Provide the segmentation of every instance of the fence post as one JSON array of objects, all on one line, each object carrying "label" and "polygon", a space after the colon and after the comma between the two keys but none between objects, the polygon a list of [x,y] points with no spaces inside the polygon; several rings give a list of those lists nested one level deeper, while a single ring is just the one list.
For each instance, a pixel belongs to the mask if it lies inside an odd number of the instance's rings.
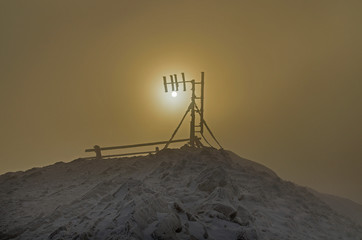
[{"label": "fence post", "polygon": [[96,154],[96,159],[98,160],[102,160],[101,149],[98,145],[95,145],[94,148],[94,150]]}]

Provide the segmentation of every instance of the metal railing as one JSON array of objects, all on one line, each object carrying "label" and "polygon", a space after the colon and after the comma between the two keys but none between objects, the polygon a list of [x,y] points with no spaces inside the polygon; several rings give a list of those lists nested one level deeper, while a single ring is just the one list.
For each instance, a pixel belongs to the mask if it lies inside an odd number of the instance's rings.
[{"label": "metal railing", "polygon": [[101,147],[97,145],[90,149],[86,149],[85,152],[95,152],[97,156],[93,157],[88,157],[87,159],[95,158],[98,159],[106,158],[111,157],[118,157],[123,156],[138,155],[143,154],[154,153],[159,151],[159,148],[157,147],[152,151],[133,152],[131,153],[112,154],[110,155],[102,155],[102,151],[114,150],[119,149],[134,148],[138,147],[151,146],[165,144],[173,143],[190,141],[189,137],[186,139],[182,139],[167,141],[161,141],[148,143],[136,144],[119,146],[105,147]]}]

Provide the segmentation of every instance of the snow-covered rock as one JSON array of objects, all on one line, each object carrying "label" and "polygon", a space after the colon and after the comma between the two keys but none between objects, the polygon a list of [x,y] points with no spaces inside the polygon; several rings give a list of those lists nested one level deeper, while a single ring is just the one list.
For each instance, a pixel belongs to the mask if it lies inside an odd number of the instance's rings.
[{"label": "snow-covered rock", "polygon": [[0,176],[0,239],[224,239],[250,240],[255,239],[345,239],[362,240],[362,226],[337,213],[307,189],[282,180],[271,170],[259,164],[242,158],[231,152],[209,148],[193,149],[185,146],[180,149],[165,149],[154,155],[125,158],[98,160],[77,159],[69,163],[59,163],[41,168],[36,168],[23,172],[7,173]]}]

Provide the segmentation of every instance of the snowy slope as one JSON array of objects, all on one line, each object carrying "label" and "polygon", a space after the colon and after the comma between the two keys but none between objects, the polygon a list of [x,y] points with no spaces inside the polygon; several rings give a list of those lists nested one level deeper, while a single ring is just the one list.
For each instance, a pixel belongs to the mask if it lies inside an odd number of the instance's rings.
[{"label": "snowy slope", "polygon": [[269,169],[259,164],[239,157],[231,152],[212,149],[192,149],[184,147],[180,149],[168,149],[151,156],[103,160],[87,160],[81,159],[68,163],[57,163],[47,167],[34,169],[24,172],[8,173],[0,176],[0,239],[241,239],[362,239],[362,230],[360,226],[335,212],[326,204],[310,193],[307,189],[281,179]]},{"label": "snowy slope", "polygon": [[312,189],[309,189],[312,193],[328,205],[339,214],[349,217],[351,219],[362,226],[362,205],[359,204],[348,199],[328,194],[322,193],[320,193]]}]

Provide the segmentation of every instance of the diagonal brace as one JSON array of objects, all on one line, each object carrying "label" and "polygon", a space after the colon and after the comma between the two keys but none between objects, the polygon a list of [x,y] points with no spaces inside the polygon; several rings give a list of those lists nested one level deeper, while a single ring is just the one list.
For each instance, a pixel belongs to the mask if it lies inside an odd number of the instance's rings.
[{"label": "diagonal brace", "polygon": [[182,124],[183,120],[184,120],[188,113],[191,109],[192,105],[192,103],[191,103],[188,108],[182,119],[172,135],[170,139],[165,146],[164,149],[166,149],[172,141],[178,130]]}]

